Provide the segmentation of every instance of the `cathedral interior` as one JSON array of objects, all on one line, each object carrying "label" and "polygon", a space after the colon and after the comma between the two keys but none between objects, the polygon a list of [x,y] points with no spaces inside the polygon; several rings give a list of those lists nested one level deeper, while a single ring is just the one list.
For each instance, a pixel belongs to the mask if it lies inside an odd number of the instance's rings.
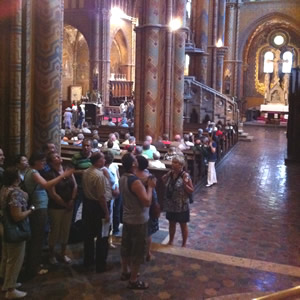
[{"label": "cathedral interior", "polygon": [[[153,239],[154,259],[141,270],[150,283],[150,289],[142,292],[129,291],[119,280],[119,249],[111,250],[109,258],[116,268],[106,274],[82,273],[74,267],[55,268],[48,274],[25,285],[32,299],[251,299],[275,292],[300,286],[300,227],[299,216],[300,106],[299,102],[300,24],[300,0],[26,0],[1,0],[0,5],[0,145],[7,157],[23,153],[29,155],[48,141],[60,146],[63,111],[74,103],[92,103],[96,108],[89,125],[99,125],[99,116],[108,112],[118,113],[120,104],[125,100],[134,100],[134,134],[138,141],[151,134],[154,140],[166,133],[171,137],[197,128],[207,120],[224,124],[257,123],[264,126],[244,126],[255,139],[250,143],[238,143],[218,167],[218,185],[210,189],[197,185],[195,200],[191,210],[190,235],[187,248],[178,248],[179,240],[173,248],[164,245],[167,232],[167,224],[162,215],[159,233]],[[73,258],[80,257],[80,249],[70,247]],[[290,296],[270,299],[300,299]]]}]

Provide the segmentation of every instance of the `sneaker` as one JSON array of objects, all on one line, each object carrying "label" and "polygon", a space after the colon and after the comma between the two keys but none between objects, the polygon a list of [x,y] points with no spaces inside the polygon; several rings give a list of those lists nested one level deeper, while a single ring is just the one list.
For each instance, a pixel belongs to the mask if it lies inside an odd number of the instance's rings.
[{"label": "sneaker", "polygon": [[51,257],[49,259],[50,264],[53,265],[57,265],[58,263],[58,262],[55,256]]},{"label": "sneaker", "polygon": [[40,269],[37,273],[37,275],[44,275],[48,273],[48,269]]},{"label": "sneaker", "polygon": [[67,257],[69,256],[64,255],[62,259],[64,263],[69,264],[73,263],[72,262],[71,258]]},{"label": "sneaker", "polygon": [[118,247],[112,243],[110,243],[109,246],[109,248],[114,249],[116,249]]},{"label": "sneaker", "polygon": [[[18,288],[22,286],[22,283],[18,282],[17,284],[16,282],[15,288]],[[1,290],[3,291],[1,292],[7,292],[6,288],[5,290],[3,286]]]},{"label": "sneaker", "polygon": [[206,187],[208,187],[212,186],[212,184],[206,184]]},{"label": "sneaker", "polygon": [[5,295],[5,298],[8,299],[17,299],[25,297],[28,294],[25,292],[23,292],[16,289],[15,289],[11,291],[7,291]]}]

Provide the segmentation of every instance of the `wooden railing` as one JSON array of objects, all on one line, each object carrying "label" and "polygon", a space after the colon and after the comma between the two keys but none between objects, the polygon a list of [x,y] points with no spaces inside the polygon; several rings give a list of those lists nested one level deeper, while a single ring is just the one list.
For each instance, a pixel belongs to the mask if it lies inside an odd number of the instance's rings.
[{"label": "wooden railing", "polygon": [[132,81],[120,80],[111,80],[109,81],[110,89],[110,100],[109,98],[110,103],[108,103],[112,106],[119,106],[123,100],[128,99],[126,100],[130,100],[133,99],[132,92],[133,87],[133,83]]},{"label": "wooden railing", "polygon": [[198,108],[195,110],[199,112],[199,123],[202,123],[204,119],[208,116],[210,120],[216,123],[220,121],[224,124],[229,123],[227,122],[238,124],[239,117],[239,113],[238,106],[235,100],[231,97],[229,97],[215,90],[200,82],[196,81],[195,77],[191,76],[185,76],[185,85],[184,98],[186,103],[185,108],[185,118],[188,123],[191,109],[187,107]]}]

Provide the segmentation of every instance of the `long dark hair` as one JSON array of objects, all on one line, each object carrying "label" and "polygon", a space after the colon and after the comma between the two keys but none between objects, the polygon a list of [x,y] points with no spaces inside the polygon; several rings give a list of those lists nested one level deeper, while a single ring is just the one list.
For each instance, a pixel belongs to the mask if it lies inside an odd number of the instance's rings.
[{"label": "long dark hair", "polygon": [[18,170],[15,166],[11,166],[6,169],[3,174],[3,185],[6,186],[10,186],[16,182],[19,178],[19,175]]}]

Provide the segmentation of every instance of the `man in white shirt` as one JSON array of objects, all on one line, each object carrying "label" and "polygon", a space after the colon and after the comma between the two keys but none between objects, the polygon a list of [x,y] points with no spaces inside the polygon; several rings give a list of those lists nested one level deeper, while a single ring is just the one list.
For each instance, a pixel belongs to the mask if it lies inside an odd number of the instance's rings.
[{"label": "man in white shirt", "polygon": [[[90,160],[93,165],[83,172],[82,184],[84,195],[82,217],[85,230],[84,239],[84,266],[88,269],[92,267],[96,262],[96,271],[98,274],[107,270],[106,261],[108,253],[108,236],[102,236],[102,226],[106,223],[110,221],[110,217],[107,202],[111,200],[112,196],[112,190],[109,181],[100,169],[104,166],[105,162],[103,153],[99,152],[91,156]],[[96,252],[94,249],[94,238],[97,237],[96,246]],[[94,258],[94,253],[96,254]]]},{"label": "man in white shirt", "polygon": [[114,144],[113,145],[112,149],[119,150],[120,150],[120,148],[115,135],[114,133],[110,133],[109,136],[109,138],[108,141],[106,141],[103,146],[104,148],[108,148],[107,144],[108,142],[109,141],[110,141]]}]

